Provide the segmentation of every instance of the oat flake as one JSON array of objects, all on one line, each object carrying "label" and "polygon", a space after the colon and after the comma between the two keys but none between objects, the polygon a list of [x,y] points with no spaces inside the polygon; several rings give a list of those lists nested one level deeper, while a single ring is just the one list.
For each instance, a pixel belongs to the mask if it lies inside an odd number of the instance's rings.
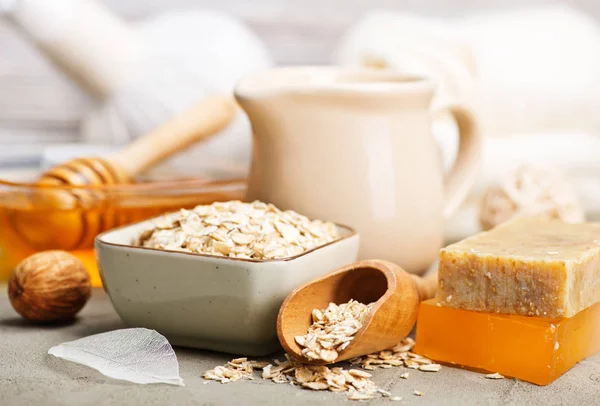
[{"label": "oat flake", "polygon": [[490,373],[492,374],[487,374],[483,376],[487,379],[496,379],[494,380],[500,379],[504,379],[504,376],[498,373]]}]

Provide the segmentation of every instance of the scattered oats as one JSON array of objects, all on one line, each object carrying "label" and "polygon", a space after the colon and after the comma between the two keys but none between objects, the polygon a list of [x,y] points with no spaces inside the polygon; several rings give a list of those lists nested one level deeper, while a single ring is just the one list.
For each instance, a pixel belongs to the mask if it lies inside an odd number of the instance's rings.
[{"label": "scattered oats", "polygon": [[405,361],[405,366],[411,369],[418,369],[420,368],[420,364],[414,361],[408,360]]},{"label": "scattered oats", "polygon": [[254,368],[257,369],[262,369],[270,365],[268,362],[250,361],[249,360],[249,365]]},{"label": "scattered oats", "polygon": [[352,369],[347,372],[354,377],[370,378],[373,375],[367,372],[355,369]]},{"label": "scattered oats", "polygon": [[390,350],[386,350],[379,352],[379,358],[383,360],[387,360],[392,359],[393,352]]},{"label": "scattered oats", "polygon": [[384,397],[389,397],[387,398],[391,397],[391,393],[388,391],[386,391],[382,389],[377,389],[377,392],[381,394]]},{"label": "scattered oats", "polygon": [[559,349],[560,345],[558,341],[556,341],[554,345],[554,349],[555,351]]},{"label": "scattered oats", "polygon": [[419,369],[419,370],[427,372],[437,372],[441,370],[441,365],[439,364],[435,364],[431,363],[433,364],[425,364],[420,366]]},{"label": "scattered oats", "polygon": [[[350,362],[353,365],[358,365],[367,370],[373,370],[377,368],[387,368],[403,366],[413,369],[419,369],[423,366],[428,365],[423,371],[430,371],[439,370],[440,366],[428,366],[435,365],[431,360],[409,351],[414,347],[415,343],[413,339],[408,337],[391,349],[368,355],[351,359]],[[405,377],[408,377],[407,372]]]},{"label": "scattered oats", "polygon": [[205,380],[215,380],[224,383],[233,382],[243,378],[248,379],[252,377],[254,370],[251,362],[248,362],[246,358],[237,358],[224,365],[215,367],[214,369],[207,371],[204,375]]},{"label": "scattered oats", "polygon": [[348,397],[349,400],[367,400],[374,399],[374,394],[370,393],[365,393],[354,391]]},{"label": "scattered oats", "polygon": [[[362,367],[362,369],[346,369],[335,366],[330,367],[323,365],[308,365],[290,359],[287,355],[285,361],[274,360],[273,363],[253,361],[245,358],[238,358],[205,373],[204,378],[208,380],[215,380],[225,383],[232,382],[243,378],[248,379],[254,379],[254,370],[262,370],[262,378],[277,383],[285,383],[311,390],[338,392],[347,392],[349,400],[368,400],[383,396],[393,401],[399,401],[403,398],[391,396],[391,393],[380,388],[371,379],[372,375],[364,370],[380,368],[386,368],[405,365],[412,368],[430,372],[439,371],[441,366],[420,355],[410,352],[415,343],[413,339],[407,338],[392,348],[350,360],[350,364]],[[344,309],[344,305],[330,304],[327,309],[313,313],[313,320],[320,320],[323,326],[335,320],[344,319],[339,313],[344,311],[351,312],[351,309]],[[311,332],[305,336],[296,336],[296,342],[318,343],[320,338],[328,341],[334,336],[334,341],[339,338],[333,332],[337,323],[321,329],[321,333]],[[399,376],[403,379],[408,379],[409,373],[405,372]],[[417,396],[424,396],[421,392],[416,390],[412,392]]]},{"label": "scattered oats", "polygon": [[386,396],[386,391],[380,390],[370,378],[372,374],[356,369],[346,370],[340,367],[332,367],[302,364],[291,360],[287,356],[285,361],[276,361],[272,364],[264,362],[249,361],[245,358],[235,359],[222,366],[217,367],[205,373],[205,379],[219,380],[224,383],[238,380],[242,378],[253,379],[254,368],[262,370],[262,378],[271,380],[276,383],[287,383],[311,390],[327,390],[333,392],[348,392],[350,400],[360,400],[373,399],[379,394]]},{"label": "scattered oats", "polygon": [[432,361],[428,359],[415,354],[410,353],[409,355],[412,360],[418,364],[422,365],[433,364],[433,362]]},{"label": "scattered oats", "polygon": [[268,379],[269,378],[271,374],[271,371],[272,365],[270,364],[265,367],[264,367],[262,372],[262,376],[264,379]]},{"label": "scattered oats", "polygon": [[451,302],[452,298],[452,295],[448,295],[446,298],[446,302],[449,302],[447,303]]},{"label": "scattered oats", "polygon": [[312,381],[315,376],[315,372],[311,370],[308,368],[297,368],[295,371],[295,377],[297,382],[302,383],[308,382]]},{"label": "scattered oats", "polygon": [[301,385],[304,387],[315,390],[325,390],[329,389],[329,386],[327,382],[306,382]]},{"label": "scattered oats", "polygon": [[421,391],[415,390],[414,389],[413,394],[416,396],[422,396],[424,395]]},{"label": "scattered oats", "polygon": [[494,380],[500,379],[504,379],[504,376],[498,373],[493,373],[489,374],[486,374],[484,377],[487,379],[496,379]]},{"label": "scattered oats", "polygon": [[370,370],[375,370],[376,368],[376,367],[369,365],[367,365],[363,367],[363,369]]},{"label": "scattered oats", "polygon": [[143,231],[133,242],[134,245],[152,248],[164,249],[238,258],[257,259],[273,259],[291,257],[341,238],[334,223],[317,220],[311,221],[306,217],[292,211],[281,211],[273,205],[260,202],[246,203],[238,201],[230,201],[198,206],[192,210],[184,210],[157,218],[152,229]]},{"label": "scattered oats", "polygon": [[363,323],[373,304],[366,305],[351,299],[349,302],[338,305],[331,302],[327,308],[322,310],[316,308],[312,312],[312,324],[308,329],[307,334],[303,336],[295,336],[296,343],[303,348],[301,353],[309,360],[323,360],[332,363],[338,358],[341,351],[345,350],[352,340],[354,335],[362,328]]}]

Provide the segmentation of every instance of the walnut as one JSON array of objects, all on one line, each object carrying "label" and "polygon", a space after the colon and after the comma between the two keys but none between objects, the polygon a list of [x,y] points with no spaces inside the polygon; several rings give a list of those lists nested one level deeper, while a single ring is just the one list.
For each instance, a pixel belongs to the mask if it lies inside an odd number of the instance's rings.
[{"label": "walnut", "polygon": [[480,224],[484,230],[488,230],[506,221],[519,216],[540,216],[550,219],[557,219],[569,223],[580,223],[585,221],[584,210],[577,194],[562,174],[555,170],[536,168],[526,165],[521,165],[502,179],[499,184],[490,186],[484,195],[480,211]]},{"label": "walnut", "polygon": [[41,322],[64,321],[72,319],[85,305],[91,294],[91,285],[89,275],[83,264],[79,259],[64,251],[45,251],[33,255],[23,260],[16,268],[10,277],[8,290],[10,301],[15,310],[23,317],[29,320]]}]

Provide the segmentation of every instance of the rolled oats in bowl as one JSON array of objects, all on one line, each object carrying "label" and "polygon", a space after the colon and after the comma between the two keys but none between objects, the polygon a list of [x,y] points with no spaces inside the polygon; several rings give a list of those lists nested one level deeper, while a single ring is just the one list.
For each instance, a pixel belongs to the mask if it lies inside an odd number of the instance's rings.
[{"label": "rolled oats in bowl", "polygon": [[132,241],[134,245],[151,248],[180,251],[228,257],[260,260],[277,259],[292,257],[314,248],[341,238],[337,228],[333,223],[320,220],[312,220],[291,210],[283,211],[273,205],[257,201],[246,203],[239,201],[230,201],[198,206],[191,210],[182,210],[178,213],[164,216],[155,220],[153,228],[144,231]]}]

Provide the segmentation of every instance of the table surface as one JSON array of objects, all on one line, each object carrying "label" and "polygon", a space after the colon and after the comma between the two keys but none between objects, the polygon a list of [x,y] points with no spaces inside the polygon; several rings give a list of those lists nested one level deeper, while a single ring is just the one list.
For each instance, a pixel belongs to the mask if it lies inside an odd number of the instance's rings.
[{"label": "table surface", "polygon": [[[110,379],[89,368],[47,355],[48,348],[63,342],[124,327],[103,290],[95,289],[93,296],[76,321],[70,325],[41,327],[29,324],[14,312],[5,293],[0,294],[0,405],[131,405],[226,405],[237,404],[260,405],[293,405],[316,404],[330,405],[353,404],[344,394],[310,391],[284,384],[276,384],[258,379],[253,381],[241,381],[225,384],[214,382],[205,383],[202,377],[204,371],[232,359],[230,355],[176,348],[181,374],[186,386],[178,387],[163,385],[139,385]],[[409,379],[400,379],[399,375],[407,370],[402,367],[374,371],[373,380],[382,388],[404,399],[391,404],[408,405],[456,405],[475,404],[506,405],[572,405],[597,404],[600,385],[600,354],[582,362],[549,386],[540,387],[513,379],[487,380],[480,374],[446,366],[438,374],[410,370]],[[356,404],[389,404],[389,399],[381,398]],[[413,389],[425,393],[422,397],[413,396]],[[6,286],[0,286],[0,290],[6,292]]]}]

